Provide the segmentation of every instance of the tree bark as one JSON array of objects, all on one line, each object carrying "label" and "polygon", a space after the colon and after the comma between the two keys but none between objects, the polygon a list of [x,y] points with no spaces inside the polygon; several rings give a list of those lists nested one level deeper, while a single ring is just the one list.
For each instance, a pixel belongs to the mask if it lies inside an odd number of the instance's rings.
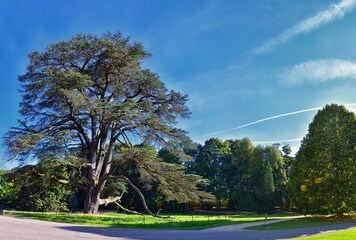
[{"label": "tree bark", "polygon": [[98,191],[93,187],[86,191],[86,198],[84,204],[84,213],[95,214],[98,212],[99,206],[99,199],[101,194],[102,193]]}]

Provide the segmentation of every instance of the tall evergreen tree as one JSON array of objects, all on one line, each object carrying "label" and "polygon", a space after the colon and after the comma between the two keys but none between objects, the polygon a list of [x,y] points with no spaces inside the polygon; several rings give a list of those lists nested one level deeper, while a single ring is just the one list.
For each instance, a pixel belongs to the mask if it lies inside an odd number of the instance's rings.
[{"label": "tall evergreen tree", "polygon": [[101,36],[91,35],[79,35],[66,41],[52,44],[43,52],[34,52],[30,54],[30,62],[27,68],[27,72],[19,77],[21,85],[22,99],[20,106],[21,119],[18,126],[9,131],[5,139],[9,156],[24,161],[29,158],[51,159],[60,163],[76,167],[76,173],[71,178],[61,181],[84,191],[86,195],[84,211],[90,213],[96,213],[100,204],[107,204],[114,201],[118,204],[123,192],[116,196],[105,199],[100,199],[107,182],[116,182],[134,189],[144,202],[144,198],[139,190],[122,171],[119,176],[113,174],[119,169],[123,169],[128,164],[135,164],[139,169],[141,178],[149,181],[156,178],[160,183],[161,188],[167,192],[177,191],[176,197],[198,198],[192,176],[186,176],[179,166],[161,163],[156,152],[149,148],[133,147],[132,141],[156,145],[163,145],[169,148],[168,141],[183,142],[188,141],[185,131],[175,128],[176,118],[188,118],[190,113],[186,105],[187,96],[166,88],[158,75],[141,66],[142,61],[151,55],[138,43],[131,43],[128,38],[123,38],[119,33],[115,34],[108,33]]}]

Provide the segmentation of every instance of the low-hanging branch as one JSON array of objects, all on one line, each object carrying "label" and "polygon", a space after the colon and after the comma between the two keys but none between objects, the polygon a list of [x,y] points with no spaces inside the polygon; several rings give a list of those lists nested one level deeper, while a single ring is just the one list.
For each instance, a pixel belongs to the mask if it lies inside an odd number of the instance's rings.
[{"label": "low-hanging branch", "polygon": [[139,212],[130,210],[122,206],[119,202],[115,201],[114,203],[121,209],[126,212],[134,214],[143,215],[145,215]]},{"label": "low-hanging branch", "polygon": [[170,218],[168,217],[164,217],[160,216],[157,214],[152,213],[149,209],[146,202],[144,195],[142,193],[128,178],[124,176],[123,179],[124,177],[124,179],[130,186],[139,196],[143,205],[143,206],[147,212],[151,215],[155,217],[162,218]]}]

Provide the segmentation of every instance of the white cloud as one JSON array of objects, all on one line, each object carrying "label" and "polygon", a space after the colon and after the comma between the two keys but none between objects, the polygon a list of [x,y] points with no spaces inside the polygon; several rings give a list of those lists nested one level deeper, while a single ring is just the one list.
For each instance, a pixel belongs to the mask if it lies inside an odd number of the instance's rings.
[{"label": "white cloud", "polygon": [[305,82],[310,83],[315,83],[322,82],[339,78],[347,78],[356,79],[356,63],[348,61],[337,59],[319,59],[315,60],[309,61],[296,65],[286,68],[280,75],[280,82],[284,85],[293,85],[303,83]]},{"label": "white cloud", "polygon": [[252,51],[255,55],[263,53],[271,50],[278,45],[282,44],[294,37],[301,34],[306,34],[321,27],[322,26],[342,18],[346,13],[350,12],[355,8],[356,4],[356,0],[343,0],[337,4],[332,4],[327,10],[321,11],[314,15],[308,18],[303,20],[290,28],[285,30],[275,37],[268,40],[260,46],[256,48]]}]

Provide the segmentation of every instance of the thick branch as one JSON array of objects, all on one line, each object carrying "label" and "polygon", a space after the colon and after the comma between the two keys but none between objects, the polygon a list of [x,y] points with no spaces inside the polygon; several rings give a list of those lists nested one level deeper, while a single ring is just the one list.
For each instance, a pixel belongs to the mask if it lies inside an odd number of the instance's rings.
[{"label": "thick branch", "polygon": [[111,203],[116,203],[117,201],[120,202],[122,197],[124,193],[124,191],[123,191],[120,196],[112,197],[114,196],[109,196],[108,198],[104,199],[99,199],[99,205],[104,205],[106,206]]},{"label": "thick branch", "polygon": [[70,115],[69,117],[74,123],[78,128],[78,132],[82,135],[87,145],[90,145],[90,140],[83,127],[74,116],[74,110],[72,104],[69,100],[65,95],[66,102],[68,107],[69,107],[70,111]]},{"label": "thick branch", "polygon": [[124,179],[130,186],[139,196],[143,205],[143,206],[147,212],[151,215],[155,217],[162,218],[166,218],[168,217],[163,217],[153,213],[150,211],[147,205],[145,198],[142,193],[128,178],[124,176],[123,179],[124,177]]}]

